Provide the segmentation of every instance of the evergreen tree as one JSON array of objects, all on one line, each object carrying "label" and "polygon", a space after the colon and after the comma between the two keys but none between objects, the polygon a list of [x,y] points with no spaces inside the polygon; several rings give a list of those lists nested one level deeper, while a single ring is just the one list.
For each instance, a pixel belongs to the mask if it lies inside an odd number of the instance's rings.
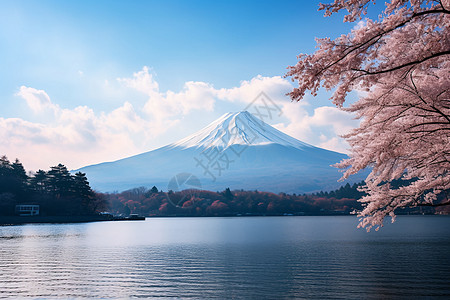
[{"label": "evergreen tree", "polygon": [[25,169],[22,164],[17,158],[14,163],[11,164],[12,169],[13,183],[12,189],[19,197],[25,200],[28,194],[28,177],[26,173]]},{"label": "evergreen tree", "polygon": [[227,187],[224,191],[223,194],[224,198],[229,201],[233,200],[234,196],[230,190],[231,189]]},{"label": "evergreen tree", "polygon": [[48,186],[48,177],[46,172],[42,170],[38,170],[30,179],[30,185],[32,190],[38,192],[39,194],[43,194],[47,192]]},{"label": "evergreen tree", "polygon": [[41,205],[41,213],[49,215],[69,215],[90,214],[95,213],[96,209],[100,209],[105,207],[106,200],[93,192],[90,186],[85,174],[80,172],[72,176],[65,166],[61,164],[53,167],[47,172],[39,170],[28,178],[24,167],[17,158],[12,164],[5,155],[0,158],[0,214],[5,215],[9,215],[14,213],[14,206],[19,203],[32,202]]},{"label": "evergreen tree", "polygon": [[93,196],[93,192],[90,186],[85,173],[79,172],[78,172],[73,176],[74,184],[73,182],[74,191],[75,195],[84,199],[85,199],[89,198]]},{"label": "evergreen tree", "polygon": [[13,173],[16,178],[25,183],[28,179],[28,177],[26,174],[26,172],[21,162],[17,159],[16,159],[14,163],[11,164],[12,170]]},{"label": "evergreen tree", "polygon": [[10,192],[11,182],[12,177],[13,173],[13,170],[11,165],[10,162],[6,156],[2,156],[1,158],[0,156],[0,193],[3,193]]},{"label": "evergreen tree", "polygon": [[73,182],[75,200],[78,205],[78,213],[87,214],[93,212],[93,203],[95,199],[95,195],[90,186],[85,173],[78,172],[73,176],[74,184]]},{"label": "evergreen tree", "polygon": [[55,198],[60,198],[69,195],[73,193],[73,179],[70,173],[64,165],[58,164],[57,166],[51,167],[51,170],[47,174],[48,178],[49,188],[52,191]]},{"label": "evergreen tree", "polygon": [[23,166],[17,158],[14,163],[10,163],[6,156],[2,156],[0,159],[0,193],[12,193],[15,197],[16,200],[21,199],[26,197],[27,189],[27,183],[28,177]]}]

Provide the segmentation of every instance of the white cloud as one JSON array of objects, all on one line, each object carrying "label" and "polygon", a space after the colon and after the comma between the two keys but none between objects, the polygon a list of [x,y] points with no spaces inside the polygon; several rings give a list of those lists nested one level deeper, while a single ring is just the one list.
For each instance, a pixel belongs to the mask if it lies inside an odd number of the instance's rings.
[{"label": "white cloud", "polygon": [[80,106],[73,109],[63,109],[53,103],[44,91],[26,87],[22,87],[17,95],[23,98],[33,112],[44,115],[49,108],[53,114],[53,119],[43,123],[35,123],[17,118],[0,118],[0,138],[4,143],[0,149],[0,153],[4,153],[11,157],[17,156],[23,160],[26,167],[32,169],[41,168],[61,162],[66,163],[71,168],[81,167],[83,165],[121,158],[141,152],[143,148],[153,136],[152,126],[151,122],[145,120],[136,113],[133,106],[127,102],[120,107],[108,113],[101,113],[97,114],[90,108],[86,106]]},{"label": "white cloud", "polygon": [[142,70],[138,72],[133,73],[133,78],[117,78],[118,81],[124,83],[125,86],[135,89],[146,94],[150,96],[154,93],[159,93],[159,84],[153,79],[153,75],[149,73],[149,68],[145,65]]},{"label": "white cloud", "polygon": [[45,111],[49,111],[54,113],[59,110],[59,106],[54,104],[50,100],[50,98],[45,91],[32,88],[31,87],[21,86],[19,91],[16,95],[21,97],[26,100],[28,106],[36,113],[41,113]]},{"label": "white cloud", "polygon": [[[242,109],[250,104],[263,91],[282,111],[282,116],[268,121],[281,130],[308,143],[329,149],[343,152],[348,146],[338,135],[346,132],[357,125],[357,121],[353,120],[349,114],[334,107],[317,107],[312,113],[308,113],[309,103],[303,99],[300,103],[292,103],[286,95],[293,87],[286,79],[278,76],[272,77],[257,76],[247,81],[242,81],[238,87],[217,89],[208,83],[190,81],[185,83],[180,91],[160,91],[158,84],[146,66],[141,71],[134,73],[131,78],[120,78],[116,81],[127,91],[134,90],[145,95],[146,101],[132,104],[129,100],[109,112],[97,112],[87,106],[79,106],[72,109],[62,108],[53,102],[45,91],[30,87],[22,86],[16,95],[25,100],[34,115],[43,116],[38,123],[18,118],[0,118],[0,154],[5,154],[11,158],[19,157],[28,169],[46,168],[60,162],[65,163],[70,168],[77,168],[85,165],[118,159],[153,149],[162,144],[157,144],[158,139],[163,139],[164,143],[172,142],[207,125],[203,123],[205,113],[215,115],[217,107],[222,107],[219,115],[227,112],[230,107]],[[197,124],[192,125],[181,121],[187,117],[198,119]],[[251,105],[258,106],[262,103],[255,102]],[[176,135],[183,131],[183,136]],[[163,136],[169,131],[169,136]],[[114,84],[106,81],[105,84]]]},{"label": "white cloud", "polygon": [[338,138],[339,137],[333,137],[329,139],[328,139],[321,143],[317,145],[322,148],[331,150],[343,153],[347,153],[349,148],[348,144],[344,141],[343,140]]},{"label": "white cloud", "polygon": [[214,107],[215,97],[216,92],[213,87],[206,83],[202,82],[194,82],[190,81],[185,83],[183,89],[179,92],[168,91],[165,93],[151,93],[144,107],[144,111],[148,114],[156,118],[163,116],[164,117],[169,117],[179,115],[186,115],[193,110],[201,110],[212,111]]},{"label": "white cloud", "polygon": [[343,111],[336,107],[326,106],[315,108],[310,115],[305,108],[294,103],[290,103],[283,106],[283,114],[288,120],[288,122],[274,125],[276,128],[305,142],[327,149],[344,153],[348,153],[349,146],[347,142],[338,136],[348,133],[352,129],[358,127],[359,121],[354,119],[353,115],[347,112]]},{"label": "white cloud", "polygon": [[276,102],[285,102],[290,100],[284,95],[292,90],[292,86],[289,81],[279,76],[269,77],[264,77],[259,75],[248,81],[242,81],[239,87],[236,87],[228,89],[221,89],[217,91],[217,97],[230,101],[237,101],[245,103],[250,103],[262,92],[268,95],[269,98]]},{"label": "white cloud", "polygon": [[133,89],[146,95],[147,99],[142,109],[142,113],[149,119],[153,129],[157,132],[162,133],[178,124],[181,117],[185,116],[195,110],[200,111],[205,111],[209,112],[213,111],[216,93],[213,87],[207,83],[190,81],[185,83],[181,91],[177,92],[170,91],[162,92],[159,89],[159,84],[154,80],[154,76],[149,73],[149,68],[144,66],[142,70],[133,74],[133,78],[117,78],[118,82],[122,83],[125,87]]},{"label": "white cloud", "polygon": [[333,131],[338,135],[342,135],[348,133],[353,127],[354,129],[358,122],[357,122],[350,113],[341,110],[335,107],[329,107],[325,106],[314,109],[314,115],[309,119],[311,126],[332,126],[334,130]]}]

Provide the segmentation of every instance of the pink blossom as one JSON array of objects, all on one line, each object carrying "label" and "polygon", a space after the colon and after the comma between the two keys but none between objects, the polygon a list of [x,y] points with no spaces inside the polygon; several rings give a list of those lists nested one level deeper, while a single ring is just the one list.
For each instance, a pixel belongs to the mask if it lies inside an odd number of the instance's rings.
[{"label": "pink blossom", "polygon": [[[352,147],[350,158],[335,165],[345,169],[343,179],[365,168],[371,168],[364,189],[368,195],[359,200],[366,205],[360,213],[360,226],[369,230],[375,226],[378,230],[387,214],[395,220],[395,210],[404,207],[422,205],[438,205],[449,204],[447,195],[450,185],[450,1],[391,0],[386,3],[386,8],[376,21],[367,19],[348,34],[333,40],[328,38],[317,39],[318,49],[313,55],[299,54],[297,65],[289,67],[288,75],[299,84],[290,94],[293,100],[300,101],[308,90],[314,96],[321,87],[333,91],[331,99],[336,106],[356,114],[361,120],[361,126],[344,136]],[[373,0],[336,0],[330,4],[321,4],[319,10],[325,10],[325,17],[344,9],[348,12],[343,21],[353,22],[363,17]],[[343,108],[347,94],[353,90],[364,91],[366,95],[349,107]],[[391,182],[398,179],[406,180],[401,187],[392,187]]]}]

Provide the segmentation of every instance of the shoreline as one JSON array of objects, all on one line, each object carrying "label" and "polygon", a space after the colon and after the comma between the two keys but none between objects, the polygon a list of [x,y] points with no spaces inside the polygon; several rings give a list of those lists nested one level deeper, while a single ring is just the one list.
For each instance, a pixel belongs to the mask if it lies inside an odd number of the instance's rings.
[{"label": "shoreline", "polygon": [[60,223],[81,223],[94,222],[111,221],[115,221],[111,217],[98,215],[88,215],[84,216],[0,216],[0,226],[15,225],[32,224],[41,223],[45,224]]},{"label": "shoreline", "polygon": [[[286,217],[317,216],[357,216],[352,214],[295,214],[273,215],[261,215],[257,214],[251,215],[235,215],[231,214],[229,215],[215,215],[200,216],[178,215],[154,215],[136,218],[115,217],[98,215],[86,216],[0,216],[0,226],[34,224],[55,224],[78,223],[100,222],[109,221],[132,221],[156,218],[203,218],[226,217],[239,217],[237,218],[246,217]],[[445,214],[396,214],[399,216],[409,215],[410,216],[426,215],[431,216],[450,216]]]}]

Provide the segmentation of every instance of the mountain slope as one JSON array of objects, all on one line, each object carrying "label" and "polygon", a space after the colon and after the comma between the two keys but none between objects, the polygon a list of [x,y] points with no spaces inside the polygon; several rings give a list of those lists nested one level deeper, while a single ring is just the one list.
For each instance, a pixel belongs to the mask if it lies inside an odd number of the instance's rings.
[{"label": "mountain slope", "polygon": [[[293,193],[303,193],[337,188],[342,184],[337,182],[341,175],[338,170],[330,166],[346,157],[346,155],[312,146],[283,133],[245,111],[226,114],[198,132],[179,141],[161,148],[117,161],[84,167],[76,171],[86,172],[92,186],[99,191],[120,191],[134,187],[155,185],[160,189],[167,190],[170,180],[180,173],[192,174],[199,178],[202,188],[210,190],[237,189]],[[363,178],[359,176],[351,181],[359,181]]]}]

